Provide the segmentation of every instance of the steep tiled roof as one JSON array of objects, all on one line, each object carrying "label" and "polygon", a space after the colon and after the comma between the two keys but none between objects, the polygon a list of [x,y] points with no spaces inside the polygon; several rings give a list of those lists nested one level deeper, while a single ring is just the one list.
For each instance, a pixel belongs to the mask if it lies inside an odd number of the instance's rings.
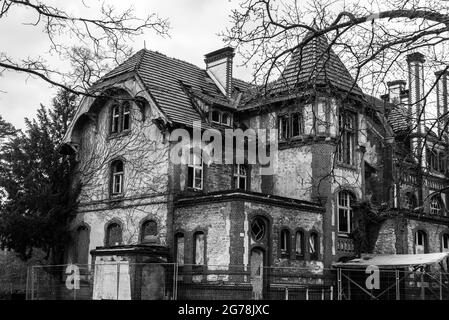
[{"label": "steep tiled roof", "polygon": [[[194,107],[185,89],[191,89],[191,92],[197,93],[209,101],[226,106],[230,103],[207,74],[205,70],[187,62],[173,58],[168,57],[163,54],[156,52],[142,49],[122,64],[104,76],[101,81],[129,72],[133,72],[137,74],[145,85],[147,91],[151,94],[155,101],[162,110],[172,121],[189,125],[194,121],[200,121],[201,117]],[[234,86],[243,91],[249,85],[239,79],[234,79]]]},{"label": "steep tiled roof", "polygon": [[302,48],[297,49],[293,54],[291,59],[277,81],[276,81],[272,90],[276,92],[291,90],[298,88],[321,86],[327,86],[362,96],[362,92],[339,57],[335,54],[333,50],[329,48],[327,40],[324,35],[313,39]]},{"label": "steep tiled roof", "polygon": [[395,105],[390,112],[387,119],[393,130],[395,134],[401,135],[410,132],[410,128],[408,122],[408,112],[406,107],[399,105]]}]

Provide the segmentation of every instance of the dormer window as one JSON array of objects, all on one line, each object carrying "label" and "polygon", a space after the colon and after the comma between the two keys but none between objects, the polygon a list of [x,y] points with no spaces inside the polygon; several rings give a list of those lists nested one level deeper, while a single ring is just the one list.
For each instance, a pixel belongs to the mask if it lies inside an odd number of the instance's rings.
[{"label": "dormer window", "polygon": [[213,122],[220,123],[221,117],[220,112],[216,111],[212,111],[211,120]]},{"label": "dormer window", "polygon": [[129,101],[125,101],[122,103],[117,102],[113,104],[111,112],[111,133],[119,133],[125,131],[130,130],[131,120],[131,109]]},{"label": "dormer window", "polygon": [[229,126],[231,125],[231,121],[230,116],[228,113],[223,113],[222,118],[222,123]]},{"label": "dormer window", "polygon": [[222,124],[227,126],[231,126],[232,124],[232,114],[227,112],[223,112],[218,110],[212,110],[210,113],[210,121],[214,123]]}]

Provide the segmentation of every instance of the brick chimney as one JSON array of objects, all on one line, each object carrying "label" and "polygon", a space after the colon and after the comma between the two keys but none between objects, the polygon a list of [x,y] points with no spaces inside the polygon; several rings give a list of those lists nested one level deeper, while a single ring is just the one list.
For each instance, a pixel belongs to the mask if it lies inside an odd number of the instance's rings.
[{"label": "brick chimney", "polygon": [[424,55],[418,52],[417,52],[407,55],[408,70],[409,82],[409,112],[411,124],[413,129],[413,133],[417,134],[421,134],[425,132],[425,117],[422,109],[423,105],[424,83],[424,70],[423,66],[425,61]]},{"label": "brick chimney", "polygon": [[434,72],[437,80],[436,88],[437,96],[437,106],[438,128],[438,135],[443,138],[446,143],[449,142],[448,133],[449,135],[449,130],[447,127],[447,123],[449,119],[448,112],[448,72],[444,70],[442,71]]},{"label": "brick chimney", "polygon": [[[426,169],[426,149],[424,145],[424,140],[423,136],[425,133],[425,115],[423,111],[424,81],[424,65],[425,59],[424,55],[418,52],[407,55],[409,86],[408,121],[411,128],[411,147],[421,167]],[[423,197],[420,196],[420,202]]]},{"label": "brick chimney", "polygon": [[230,47],[227,47],[214,51],[205,55],[206,71],[208,74],[226,97],[230,99],[232,92],[232,77],[233,65],[234,49]]},{"label": "brick chimney", "polygon": [[389,102],[397,104],[397,103],[401,103],[401,95],[404,91],[405,90],[406,82],[405,80],[396,80],[394,81],[388,82],[387,84],[389,91]]}]

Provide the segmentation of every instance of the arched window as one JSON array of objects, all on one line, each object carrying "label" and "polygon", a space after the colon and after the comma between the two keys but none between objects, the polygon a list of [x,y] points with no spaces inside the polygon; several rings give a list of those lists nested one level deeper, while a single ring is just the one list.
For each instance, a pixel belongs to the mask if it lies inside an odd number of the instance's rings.
[{"label": "arched window", "polygon": [[338,229],[339,233],[348,234],[352,231],[353,225],[353,211],[351,206],[355,202],[355,198],[352,193],[344,190],[338,193]]},{"label": "arched window", "polygon": [[442,246],[442,252],[449,252],[449,233],[443,233],[442,238],[442,243],[441,248]]},{"label": "arched window", "polygon": [[192,150],[191,150],[189,159],[188,172],[188,187],[195,189],[200,190],[203,188],[203,163],[200,151],[196,152]]},{"label": "arched window", "polygon": [[175,261],[179,264],[184,264],[184,248],[185,244],[184,235],[183,233],[177,233],[175,236]]},{"label": "arched window", "polygon": [[205,236],[203,232],[199,231],[194,234],[194,264],[197,265],[204,265],[205,263]]},{"label": "arched window", "polygon": [[435,196],[431,198],[430,203],[430,214],[433,215],[442,215],[443,211],[441,200],[438,196]]},{"label": "arched window", "polygon": [[407,209],[411,210],[415,208],[416,208],[417,204],[416,197],[412,192],[408,192],[405,194],[404,201],[404,208]]},{"label": "arched window", "polygon": [[296,258],[300,258],[304,257],[304,234],[301,230],[297,230],[295,234],[295,252]]},{"label": "arched window", "polygon": [[141,242],[149,242],[153,241],[155,236],[157,236],[157,224],[156,222],[152,220],[147,220],[149,221],[145,221],[142,225],[141,232]]},{"label": "arched window", "polygon": [[422,230],[418,230],[415,234],[415,252],[416,254],[427,253],[427,236],[426,232]]},{"label": "arched window", "polygon": [[120,106],[119,104],[115,104],[112,106],[112,110],[111,115],[112,116],[111,123],[111,133],[115,133],[119,132],[120,128]]},{"label": "arched window", "polygon": [[106,232],[106,246],[114,246],[121,245],[122,243],[122,228],[119,223],[113,222],[108,225]]},{"label": "arched window", "polygon": [[267,226],[264,219],[260,217],[257,217],[252,220],[251,225],[251,235],[254,241],[261,241],[265,238],[267,227]]},{"label": "arched window", "polygon": [[119,195],[123,193],[124,170],[124,166],[123,161],[119,160],[115,160],[111,165],[112,182],[111,183],[112,195]]},{"label": "arched window", "polygon": [[76,233],[76,255],[75,262],[81,265],[87,265],[88,263],[89,249],[89,241],[90,243],[89,234],[90,233],[88,227],[87,227],[83,225],[77,228]]},{"label": "arched window", "polygon": [[309,249],[310,259],[313,260],[318,260],[319,252],[319,237],[317,233],[315,232],[311,232],[309,238]]},{"label": "arched window", "polygon": [[288,229],[282,229],[280,233],[280,249],[281,257],[289,257],[290,255],[290,233]]},{"label": "arched window", "polygon": [[341,110],[339,116],[339,132],[340,136],[339,141],[337,148],[337,158],[339,162],[347,164],[354,165],[355,163],[355,157],[356,127],[356,121],[357,117],[356,114],[347,110]]},{"label": "arched window", "polygon": [[127,101],[125,101],[122,106],[123,114],[122,126],[122,130],[125,131],[130,129],[130,103]]}]

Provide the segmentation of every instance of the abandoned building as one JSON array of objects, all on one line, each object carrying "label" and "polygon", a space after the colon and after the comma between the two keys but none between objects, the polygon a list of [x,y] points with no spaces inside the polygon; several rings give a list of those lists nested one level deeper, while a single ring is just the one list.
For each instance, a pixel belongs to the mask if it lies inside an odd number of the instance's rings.
[{"label": "abandoned building", "polygon": [[[233,49],[227,47],[205,55],[205,69],[145,48],[103,77],[91,90],[101,97],[84,97],[63,141],[62,152],[76,154],[79,170],[73,181],[82,183],[78,213],[70,225],[74,241],[67,251],[67,262],[93,267],[107,261],[120,259],[133,262],[176,263],[193,289],[221,284],[220,294],[225,295],[226,284],[242,287],[242,295],[263,296],[269,281],[261,273],[261,267],[297,267],[313,274],[321,274],[334,263],[368,253],[392,254],[449,251],[448,184],[446,155],[449,137],[445,120],[438,124],[438,130],[428,128],[422,113],[425,57],[418,51],[407,55],[408,79],[388,82],[389,92],[379,98],[364,94],[337,55],[330,49],[325,37],[311,40],[302,50],[296,51],[277,81],[269,85],[268,93],[260,95],[257,88],[233,77]],[[205,163],[199,155],[194,155],[188,165],[170,162],[170,152],[176,142],[170,140],[170,133],[179,127],[192,132],[194,121],[200,122],[203,130],[278,128],[277,164],[270,175],[260,175],[261,165]],[[438,112],[444,118],[448,111],[447,74],[436,71]],[[145,298],[144,291],[131,287],[132,298]],[[150,278],[140,274],[141,287]],[[236,275],[239,271],[248,272],[249,277]],[[253,289],[244,290],[249,282]]]}]

